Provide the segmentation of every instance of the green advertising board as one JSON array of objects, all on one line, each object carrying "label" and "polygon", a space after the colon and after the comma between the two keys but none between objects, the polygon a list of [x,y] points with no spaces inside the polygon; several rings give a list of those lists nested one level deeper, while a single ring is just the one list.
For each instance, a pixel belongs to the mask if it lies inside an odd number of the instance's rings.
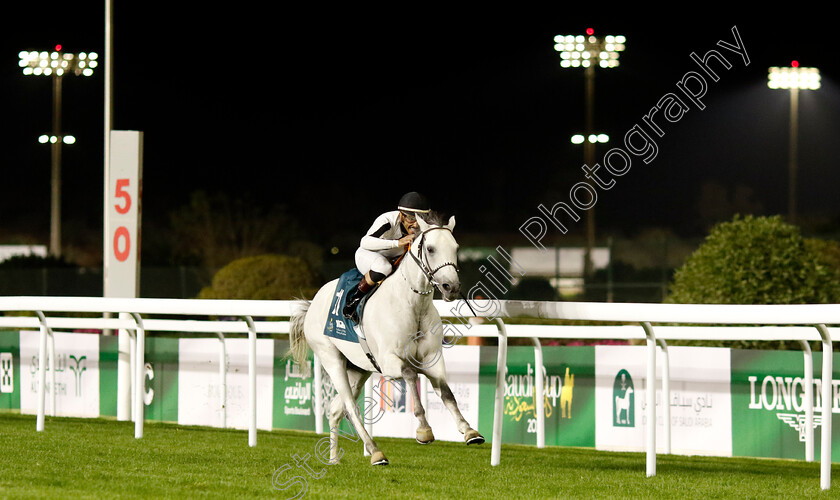
[{"label": "green advertising board", "polygon": [[144,398],[146,406],[145,413],[146,419],[168,422],[178,422],[179,374],[179,345],[178,338],[150,337],[145,340],[145,358],[146,362],[144,382]]},{"label": "green advertising board", "polygon": [[99,341],[99,390],[100,416],[117,417],[117,378],[119,350],[119,345],[118,336],[100,336]]},{"label": "green advertising board", "polygon": [[307,366],[300,366],[292,359],[283,355],[289,350],[289,342],[285,340],[275,340],[273,404],[272,427],[276,428],[306,430],[315,430],[313,391],[314,382],[313,369],[313,355],[311,351],[307,354]]},{"label": "green advertising board", "polygon": [[19,333],[16,331],[0,331],[0,409],[5,410],[20,409],[20,379]]},{"label": "green advertising board", "polygon": [[[739,456],[805,459],[805,392],[807,388],[804,379],[804,353],[793,351],[731,350],[731,358],[733,455]],[[821,388],[822,353],[813,353],[814,383],[811,388],[814,405],[814,442],[815,458],[820,456],[822,412]],[[832,429],[838,429],[838,384],[832,380]],[[838,433],[832,432],[832,461],[840,460]],[[835,354],[833,362],[835,369],[832,378],[836,380],[838,375],[837,366],[838,358]]]},{"label": "green advertising board", "polygon": [[[595,377],[594,348],[589,346],[571,347],[550,346],[543,348],[543,392],[545,420],[545,445],[594,447],[595,438],[594,415],[595,410],[594,383]],[[536,444],[536,420],[534,347],[512,346],[508,350],[503,416],[502,439],[504,443]],[[479,431],[490,440],[492,435],[497,357],[498,350],[494,347],[481,347],[479,386]]]}]

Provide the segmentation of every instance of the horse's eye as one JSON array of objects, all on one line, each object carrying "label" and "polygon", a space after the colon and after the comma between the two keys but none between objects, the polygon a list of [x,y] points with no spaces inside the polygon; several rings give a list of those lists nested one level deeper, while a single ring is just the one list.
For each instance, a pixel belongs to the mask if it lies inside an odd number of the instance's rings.
[{"label": "horse's eye", "polygon": [[430,246],[429,248],[428,246],[428,251],[430,254],[434,254],[435,252],[435,248]]}]

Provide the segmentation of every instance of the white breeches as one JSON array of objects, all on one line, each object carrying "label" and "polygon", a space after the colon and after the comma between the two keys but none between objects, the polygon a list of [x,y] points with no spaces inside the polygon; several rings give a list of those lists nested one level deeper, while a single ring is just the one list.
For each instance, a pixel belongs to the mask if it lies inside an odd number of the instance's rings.
[{"label": "white breeches", "polygon": [[355,254],[355,263],[358,270],[363,274],[367,274],[370,270],[386,276],[390,275],[392,271],[392,266],[388,258],[377,252],[359,248]]}]

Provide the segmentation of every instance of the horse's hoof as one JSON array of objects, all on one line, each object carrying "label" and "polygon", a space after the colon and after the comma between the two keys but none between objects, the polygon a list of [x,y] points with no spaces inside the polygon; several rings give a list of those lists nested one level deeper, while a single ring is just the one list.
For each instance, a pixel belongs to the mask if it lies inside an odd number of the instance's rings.
[{"label": "horse's hoof", "polygon": [[465,434],[465,441],[467,445],[474,444],[482,444],[485,442],[485,438],[477,431],[473,429],[469,429]]},{"label": "horse's hoof", "polygon": [[388,465],[389,461],[381,451],[377,451],[371,455],[371,465]]},{"label": "horse's hoof", "polygon": [[435,441],[432,429],[428,427],[417,428],[416,435],[416,439],[419,444],[429,444]]}]

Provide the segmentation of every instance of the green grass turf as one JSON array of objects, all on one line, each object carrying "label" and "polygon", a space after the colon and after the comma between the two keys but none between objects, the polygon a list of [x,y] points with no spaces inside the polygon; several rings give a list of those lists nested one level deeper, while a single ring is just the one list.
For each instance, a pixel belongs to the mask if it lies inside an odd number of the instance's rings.
[{"label": "green grass turf", "polygon": [[[500,466],[490,467],[490,443],[478,446],[439,441],[424,447],[409,439],[377,438],[378,444],[392,462],[388,467],[371,467],[359,444],[342,438],[339,443],[345,454],[339,465],[323,465],[313,456],[320,436],[310,432],[283,431],[259,432],[257,448],[247,447],[247,432],[147,422],[143,439],[135,440],[133,423],[99,419],[47,418],[45,432],[35,432],[35,417],[0,412],[0,498],[289,498],[299,491],[302,481],[283,491],[273,488],[272,477],[277,469],[288,463],[293,469],[276,475],[276,484],[282,484],[297,475],[304,477],[307,490],[302,498],[356,499],[379,498],[453,499],[562,498],[740,498],[840,498],[840,482],[833,480],[831,491],[820,491],[819,463],[779,460],[658,455],[656,477],[645,477],[645,454],[596,451],[592,449],[503,445]],[[306,456],[313,471],[323,475],[315,479],[296,466],[292,455]]]}]

